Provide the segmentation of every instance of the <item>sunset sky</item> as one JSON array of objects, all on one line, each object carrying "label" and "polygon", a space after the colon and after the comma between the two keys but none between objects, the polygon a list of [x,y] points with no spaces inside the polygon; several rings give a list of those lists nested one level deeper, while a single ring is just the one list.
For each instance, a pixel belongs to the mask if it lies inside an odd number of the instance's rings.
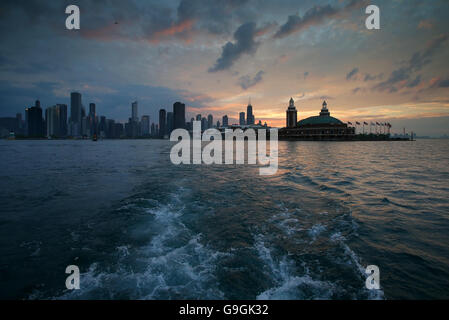
[{"label": "sunset sky", "polygon": [[[157,112],[161,107],[171,111],[174,101],[184,101],[187,106],[187,120],[198,113],[214,115],[215,121],[225,114],[236,120],[240,111],[245,111],[250,97],[257,120],[279,127],[285,125],[285,111],[291,96],[295,100],[299,120],[318,113],[325,98],[332,115],[344,121],[389,121],[393,126],[393,132],[400,132],[404,126],[420,135],[440,136],[449,132],[449,0],[326,1],[312,0],[212,0],[126,1],[121,0],[97,1],[89,0],[75,1],[1,0],[0,5],[0,116],[13,116],[39,99],[44,108],[58,103],[69,104],[70,91],[80,91],[86,109],[91,101],[97,103],[97,113],[124,122],[130,117],[132,100],[139,101],[139,115],[148,114],[154,122],[158,121]],[[81,31],[70,31],[65,28],[65,7],[70,4],[79,5],[81,12]],[[365,26],[365,7],[370,4],[378,5],[381,11],[381,30],[367,30]]]}]

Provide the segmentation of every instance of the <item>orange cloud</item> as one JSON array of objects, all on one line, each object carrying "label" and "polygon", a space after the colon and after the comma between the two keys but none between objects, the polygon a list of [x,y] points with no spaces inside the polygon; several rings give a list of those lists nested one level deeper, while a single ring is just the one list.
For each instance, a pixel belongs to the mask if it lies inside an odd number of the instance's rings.
[{"label": "orange cloud", "polygon": [[185,42],[190,42],[191,40],[190,34],[192,30],[195,20],[191,19],[193,20],[188,20],[178,23],[175,24],[165,29],[155,32],[149,40],[152,43],[157,43],[161,41],[172,37],[182,35],[180,34],[185,34],[190,35],[184,38]]}]

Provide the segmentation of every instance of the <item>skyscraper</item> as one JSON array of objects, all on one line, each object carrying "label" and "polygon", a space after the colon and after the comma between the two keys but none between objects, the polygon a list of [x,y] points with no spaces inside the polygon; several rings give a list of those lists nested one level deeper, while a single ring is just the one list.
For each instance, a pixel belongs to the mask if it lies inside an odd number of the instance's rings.
[{"label": "skyscraper", "polygon": [[70,135],[76,137],[76,136],[80,136],[81,132],[82,109],[82,99],[81,94],[76,92],[72,92],[71,95],[71,112],[70,116],[69,127]]},{"label": "skyscraper", "polygon": [[170,135],[173,130],[174,126],[174,121],[173,112],[167,112],[167,124],[166,122],[167,130],[167,134]]},{"label": "skyscraper", "polygon": [[173,106],[174,120],[174,129],[183,128],[185,128],[185,104],[184,104],[180,102],[176,102]]},{"label": "skyscraper", "polygon": [[33,137],[43,137],[44,135],[44,125],[42,117],[42,110],[40,106],[40,102],[38,99],[35,104],[36,105],[32,107],[27,109],[28,119],[28,136]]},{"label": "skyscraper", "polygon": [[85,123],[87,130],[86,130],[89,136],[97,135],[97,125],[96,110],[96,106],[94,103],[90,103],[89,106],[89,113],[87,119],[84,121],[84,118],[83,120]]},{"label": "skyscraper", "polygon": [[246,124],[249,125],[254,125],[255,121],[255,119],[253,113],[253,108],[251,104],[248,104],[247,109],[247,119]]},{"label": "skyscraper", "polygon": [[164,137],[167,132],[166,131],[166,111],[165,109],[161,109],[159,112],[159,135],[162,139]]},{"label": "skyscraper", "polygon": [[208,129],[213,127],[213,116],[210,114],[209,114],[207,119],[208,123],[207,128],[208,126]]},{"label": "skyscraper", "polygon": [[95,103],[90,103],[89,106],[89,117],[95,117],[96,113],[96,107]]},{"label": "skyscraper", "polygon": [[241,126],[246,124],[245,117],[245,112],[240,112],[239,117],[239,123]]},{"label": "skyscraper", "polygon": [[100,122],[98,128],[99,133],[101,137],[106,137],[106,118],[105,116],[101,116],[100,118]]},{"label": "skyscraper", "polygon": [[201,114],[198,114],[196,117],[196,121],[201,121],[202,117]]},{"label": "skyscraper", "polygon": [[138,122],[138,102],[136,101],[132,103],[132,118],[131,116],[132,121],[137,122]]},{"label": "skyscraper", "polygon": [[82,99],[81,94],[76,92],[72,92],[71,95],[71,110],[70,121],[73,123],[77,123],[78,125],[81,121],[82,105]]},{"label": "skyscraper", "polygon": [[144,136],[149,136],[150,132],[150,117],[147,115],[143,115],[141,119],[141,135]]},{"label": "skyscraper", "polygon": [[67,134],[67,105],[63,104],[57,104],[57,105],[47,108],[45,112],[46,132],[47,137],[65,137]]},{"label": "skyscraper", "polygon": [[58,109],[55,105],[46,109],[45,112],[46,131],[47,137],[59,136],[59,118]]},{"label": "skyscraper", "polygon": [[202,118],[201,121],[201,130],[203,131],[207,130],[208,122],[206,118]]},{"label": "skyscraper", "polygon": [[68,113],[67,106],[66,104],[57,104],[57,108],[59,109],[59,136],[62,137],[66,137],[68,133],[67,120]]},{"label": "skyscraper", "polygon": [[139,136],[140,132],[138,114],[138,102],[136,101],[132,103],[132,111],[131,118],[129,118],[128,124],[128,128],[127,130],[125,129],[127,136],[135,138],[135,137]]},{"label": "skyscraper", "polygon": [[222,123],[223,127],[228,127],[228,116],[226,115],[224,115],[222,119]]},{"label": "skyscraper", "polygon": [[153,122],[151,125],[151,136],[155,136],[156,134],[156,130],[155,125]]}]

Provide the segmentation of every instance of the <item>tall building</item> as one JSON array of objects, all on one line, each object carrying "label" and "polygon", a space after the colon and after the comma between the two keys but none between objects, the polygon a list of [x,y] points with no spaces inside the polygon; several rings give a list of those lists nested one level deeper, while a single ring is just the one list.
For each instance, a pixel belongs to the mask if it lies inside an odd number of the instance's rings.
[{"label": "tall building", "polygon": [[59,110],[59,136],[61,137],[65,137],[68,135],[68,131],[67,122],[68,112],[67,105],[65,104],[57,104],[56,106]]},{"label": "tall building", "polygon": [[107,119],[106,122],[106,137],[111,139],[116,138],[115,135],[115,121],[112,119]]},{"label": "tall building", "polygon": [[153,136],[153,138],[156,134],[156,130],[155,125],[153,122],[151,125],[151,136]]},{"label": "tall building", "polygon": [[159,112],[159,135],[162,139],[165,136],[166,132],[166,111],[165,109],[161,109]]},{"label": "tall building", "polygon": [[88,118],[84,116],[81,121],[81,136],[85,137],[90,136],[90,131]]},{"label": "tall building", "polygon": [[98,130],[101,137],[106,137],[106,118],[105,116],[101,116],[100,118],[100,122],[98,126]]},{"label": "tall building", "polygon": [[144,136],[149,136],[150,132],[150,117],[147,115],[143,115],[141,119],[141,135]]},{"label": "tall building", "polygon": [[89,106],[89,117],[90,117],[94,118],[96,115],[96,107],[95,103],[90,103]]},{"label": "tall building", "polygon": [[80,123],[81,121],[82,107],[82,99],[81,94],[76,92],[72,92],[71,95],[71,108],[70,121],[74,123]]},{"label": "tall building", "polygon": [[294,104],[294,101],[291,97],[288,108],[286,112],[286,127],[288,128],[292,128],[297,126],[297,110]]},{"label": "tall building", "polygon": [[201,121],[201,129],[202,131],[207,130],[208,122],[206,118],[202,118]]},{"label": "tall building", "polygon": [[194,130],[193,129],[193,124],[195,120],[195,118],[191,118],[191,120],[187,123],[186,124],[186,129],[190,131]]},{"label": "tall building", "polygon": [[82,104],[81,111],[81,119],[85,117],[86,117],[86,111],[83,105]]},{"label": "tall building", "polygon": [[45,113],[46,133],[47,137],[57,136],[59,132],[59,118],[57,112],[56,106],[53,106],[46,109]]},{"label": "tall building", "polygon": [[26,110],[28,117],[28,136],[33,137],[43,137],[44,135],[44,124],[42,116],[42,110],[40,106],[40,102],[41,101],[37,100],[34,106],[30,108],[26,109]]},{"label": "tall building", "polygon": [[221,124],[220,126],[220,122],[221,121],[217,120],[216,127],[219,128],[220,128]]},{"label": "tall building", "polygon": [[239,123],[240,125],[244,125],[246,124],[245,119],[245,112],[240,112],[239,117]]},{"label": "tall building", "polygon": [[222,119],[222,123],[223,127],[228,127],[228,116],[226,115],[224,115]]},{"label": "tall building", "polygon": [[136,101],[132,103],[132,109],[131,118],[129,118],[128,123],[125,127],[126,135],[133,138],[138,137],[140,132],[140,125],[138,115],[138,102]]},{"label": "tall building", "polygon": [[114,128],[114,138],[119,138],[123,136],[124,131],[123,124],[119,123],[115,123]]},{"label": "tall building", "polygon": [[[87,135],[91,136],[99,134],[97,132],[97,123],[96,110],[96,106],[94,103],[90,103],[89,106],[89,113],[85,122],[86,127]],[[84,124],[84,119],[83,122]]]},{"label": "tall building", "polygon": [[138,102],[136,101],[132,103],[132,118],[131,116],[132,121],[137,122],[138,122]]},{"label": "tall building", "polygon": [[46,133],[47,137],[63,137],[67,136],[67,105],[63,104],[57,104],[57,105],[50,107],[46,109],[45,113]]},{"label": "tall building", "polygon": [[82,97],[80,93],[76,92],[72,92],[71,95],[71,109],[69,125],[69,134],[76,137],[81,135],[81,125],[83,108],[82,107]]},{"label": "tall building", "polygon": [[173,130],[174,126],[174,121],[173,112],[167,112],[167,124],[166,122],[167,130],[167,134],[170,135]]},{"label": "tall building", "polygon": [[254,125],[255,121],[255,119],[253,113],[253,108],[251,104],[248,104],[247,109],[247,119],[246,124],[249,125]]},{"label": "tall building", "polygon": [[213,116],[210,114],[209,114],[207,119],[208,125],[207,124],[208,129],[213,127]]},{"label": "tall building", "polygon": [[202,117],[201,114],[198,114],[196,117],[196,121],[201,121]]},{"label": "tall building", "polygon": [[183,128],[185,128],[185,104],[184,104],[180,102],[176,102],[173,106],[174,120],[174,129]]}]

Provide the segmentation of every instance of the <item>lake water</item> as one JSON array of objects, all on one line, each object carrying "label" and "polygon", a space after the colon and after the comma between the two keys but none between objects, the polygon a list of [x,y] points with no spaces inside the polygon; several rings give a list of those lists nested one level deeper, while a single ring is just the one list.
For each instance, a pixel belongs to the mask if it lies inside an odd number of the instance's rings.
[{"label": "lake water", "polygon": [[[274,176],[260,176],[258,167],[245,165],[173,166],[169,158],[171,142],[155,140],[97,141],[0,141],[0,298],[5,299],[410,299],[449,299],[449,140],[420,140],[413,142],[279,142],[279,170]],[[65,288],[65,267],[74,264],[80,267],[81,273],[81,290],[69,291]],[[381,290],[366,290],[364,269],[368,265],[377,265],[380,270]]]}]

